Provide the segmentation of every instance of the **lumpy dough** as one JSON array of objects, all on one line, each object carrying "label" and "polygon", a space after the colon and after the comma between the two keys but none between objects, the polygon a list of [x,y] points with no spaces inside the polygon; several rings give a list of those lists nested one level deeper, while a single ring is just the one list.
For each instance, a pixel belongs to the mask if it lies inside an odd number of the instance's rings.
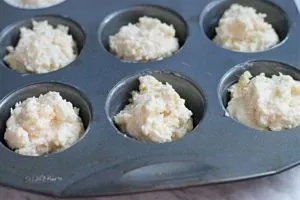
[{"label": "lumpy dough", "polygon": [[158,60],[170,56],[178,50],[179,46],[178,40],[175,36],[176,31],[172,25],[168,25],[155,18],[148,17],[144,16],[144,17],[139,18],[139,22],[135,24],[129,24],[120,28],[119,32],[113,36],[109,36],[109,44],[111,52],[122,59],[127,60],[137,61],[141,61]]},{"label": "lumpy dough", "polygon": [[229,90],[231,94],[231,99],[229,102],[227,109],[230,115],[246,125],[255,128],[263,130],[279,131],[281,130],[290,129],[300,125],[300,82],[294,80],[291,76],[282,74],[274,75],[270,78],[266,77],[264,73],[261,74],[253,78],[250,72],[246,71],[240,78],[237,84],[234,84]]},{"label": "lumpy dough", "polygon": [[170,84],[164,84],[160,82],[152,76],[147,75],[139,78],[140,83],[139,88],[139,92],[135,91],[132,92],[132,98],[129,104],[118,114],[114,118],[115,123],[119,126],[122,131],[127,133],[137,139],[144,141],[150,141],[158,143],[170,142],[171,141],[183,137],[185,134],[193,129],[192,112],[185,107],[185,100],[180,97]]},{"label": "lumpy dough", "polygon": [[49,7],[63,2],[66,0],[3,0],[10,4],[17,7],[24,8],[36,8],[36,9],[40,8],[44,8]]},{"label": "lumpy dough", "polygon": [[32,21],[33,29],[29,29],[23,26],[20,30],[20,39],[16,47],[9,46],[8,48],[9,54],[4,57],[5,62],[13,69],[19,72],[26,73],[24,72],[35,73],[45,73],[54,71],[59,69],[65,66],[71,62],[77,57],[76,48],[76,44],[71,35],[68,35],[68,27],[62,25],[58,25],[56,29],[51,25],[48,24],[48,21],[39,21],[41,22]]},{"label": "lumpy dough", "polygon": [[76,142],[84,132],[84,127],[81,119],[79,116],[79,109],[74,107],[71,103],[63,99],[58,92],[52,92],[52,91],[38,97],[39,98],[33,97],[29,98],[22,102],[17,103],[14,109],[11,109],[11,115],[6,124],[7,126],[4,137],[9,147],[19,154],[34,156],[38,156],[60,151],[66,149]]},{"label": "lumpy dough", "polygon": [[243,52],[257,52],[266,50],[272,47],[278,43],[279,39],[277,34],[273,28],[272,25],[266,22],[265,19],[267,15],[262,13],[258,13],[254,8],[250,7],[245,7],[237,4],[233,4],[223,15],[219,21],[219,25],[216,29],[216,37],[213,39],[215,43],[227,49]]}]

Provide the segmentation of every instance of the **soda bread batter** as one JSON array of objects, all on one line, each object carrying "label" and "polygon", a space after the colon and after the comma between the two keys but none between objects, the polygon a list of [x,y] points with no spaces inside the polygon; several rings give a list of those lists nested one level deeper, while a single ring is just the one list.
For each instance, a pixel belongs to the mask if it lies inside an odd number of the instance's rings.
[{"label": "soda bread batter", "polygon": [[84,132],[84,127],[81,119],[79,116],[79,109],[74,107],[71,103],[63,99],[58,92],[49,92],[38,97],[32,97],[20,102],[16,103],[15,108],[11,108],[11,114],[6,124],[7,126],[4,138],[11,149],[20,154],[34,156],[46,155],[47,154],[64,150],[74,144]]},{"label": "soda bread batter", "polygon": [[44,8],[56,5],[57,4],[64,2],[66,0],[3,0],[6,2],[16,7],[25,8],[29,8],[33,9]]},{"label": "soda bread batter", "polygon": [[20,30],[20,38],[18,42],[16,47],[9,46],[8,48],[9,54],[4,57],[4,61],[13,69],[19,72],[37,73],[37,74],[50,72],[55,71],[66,66],[71,62],[77,57],[76,44],[71,35],[68,34],[69,28],[63,25],[59,25],[55,28],[46,21],[32,21],[33,29],[29,29],[23,26]]},{"label": "soda bread batter", "polygon": [[264,72],[257,76],[253,77],[249,71],[246,71],[240,78],[238,82],[228,89],[231,94],[231,100],[229,101],[227,109],[230,115],[238,120],[242,123],[248,126],[259,129],[264,130],[279,131],[293,128],[300,125],[300,82],[293,79],[291,76],[282,74],[274,75],[270,78],[266,77]]},{"label": "soda bread batter", "polygon": [[191,131],[193,128],[192,112],[185,107],[185,100],[180,97],[170,84],[163,84],[152,76],[148,75],[139,77],[140,84],[139,87],[139,91],[132,91],[132,99],[130,99],[130,103],[118,114],[114,118],[115,122],[123,132],[126,132],[130,135],[139,140],[146,141],[150,141],[158,143],[170,142],[173,140],[183,137],[186,133]]},{"label": "soda bread batter", "polygon": [[258,13],[254,8],[242,6],[238,4],[234,4],[227,10],[226,10],[222,17],[219,21],[218,27],[216,29],[216,35],[214,39],[213,38],[214,42],[224,48],[236,51],[245,52],[257,52],[267,50],[275,45],[279,42],[279,38],[276,32],[273,28],[272,25],[266,22],[265,19],[267,15],[262,13]]},{"label": "soda bread batter", "polygon": [[168,25],[155,18],[148,17],[144,16],[144,17],[139,18],[139,22],[135,24],[129,24],[125,26],[121,27],[118,33],[114,35],[109,37],[109,44],[111,52],[115,54],[118,57],[125,60],[140,61],[158,60],[170,56],[174,53],[179,49],[179,45],[178,40],[175,36],[176,31],[172,25]]}]

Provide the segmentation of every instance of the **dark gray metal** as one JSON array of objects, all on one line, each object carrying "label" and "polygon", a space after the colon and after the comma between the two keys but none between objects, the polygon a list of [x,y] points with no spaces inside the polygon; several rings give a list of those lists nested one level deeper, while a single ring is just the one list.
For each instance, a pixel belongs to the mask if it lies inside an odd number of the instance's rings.
[{"label": "dark gray metal", "polygon": [[[1,61],[0,69],[0,115],[1,144],[0,145],[0,185],[61,197],[80,197],[118,194],[210,184],[264,176],[280,172],[299,163],[300,157],[300,128],[273,133],[251,129],[230,118],[225,116],[223,103],[226,103],[226,90],[246,68],[255,73],[263,71],[269,74],[281,71],[300,79],[299,73],[300,51],[298,40],[300,32],[298,12],[293,1],[273,0],[269,2],[260,0],[221,1],[213,2],[209,0],[156,0],[122,1],[112,0],[107,2],[97,1],[68,0],[64,3],[53,7],[39,10],[26,10],[15,8],[0,0],[0,12],[3,16],[0,20],[0,27],[3,31],[0,35],[0,56],[4,57],[6,45],[17,43],[19,25],[29,25],[28,20],[36,16],[46,15],[42,19],[48,19],[53,24],[62,23],[71,27],[70,31],[79,44],[80,56],[67,67],[52,73],[37,75],[20,74],[10,69]],[[9,114],[9,109],[13,104],[30,96],[49,91],[57,90],[66,98],[81,109],[80,114],[89,130],[80,141],[65,151],[46,156],[36,157],[21,156],[7,148],[3,139],[5,124]],[[195,130],[178,141],[165,144],[144,143],[122,135],[112,123],[111,117],[124,106],[129,96],[128,92],[137,87],[137,76],[146,73],[152,73],[160,80],[170,82],[186,101],[187,105],[194,113]],[[107,36],[118,30],[119,26],[135,20],[141,15],[149,15],[157,17],[168,23],[174,23],[182,48],[177,54],[164,60],[147,63],[138,63],[122,62],[107,51]],[[267,20],[273,24],[283,42],[275,48],[259,53],[244,53],[234,52],[218,47],[208,38],[213,38],[213,28],[222,14],[232,1],[255,7],[260,11],[268,13]],[[253,67],[247,65],[243,67],[237,66],[250,60],[268,60],[269,62],[256,61]]]}]

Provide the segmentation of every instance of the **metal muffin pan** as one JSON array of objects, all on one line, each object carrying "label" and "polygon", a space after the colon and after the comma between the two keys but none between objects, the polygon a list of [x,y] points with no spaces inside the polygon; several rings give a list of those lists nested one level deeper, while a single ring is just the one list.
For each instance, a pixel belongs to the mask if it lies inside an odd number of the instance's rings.
[{"label": "metal muffin pan", "polygon": [[[300,163],[300,128],[273,133],[251,129],[224,115],[227,101],[227,88],[236,81],[241,73],[247,69],[254,73],[265,72],[269,75],[280,72],[289,74],[300,81],[300,48],[298,41],[300,31],[299,16],[294,2],[278,0],[267,1],[257,0],[226,0],[220,1],[202,0],[160,0],[120,1],[112,0],[108,2],[94,1],[69,0],[64,3],[53,7],[37,10],[28,10],[15,8],[1,1],[0,12],[4,16],[0,20],[0,54],[3,59],[6,45],[17,43],[19,25],[30,26],[30,19],[47,19],[53,24],[61,23],[70,26],[70,31],[79,45],[79,57],[65,68],[51,73],[39,75],[21,74],[8,68],[4,62],[0,62],[0,127],[1,133],[0,156],[0,185],[60,197],[75,197],[98,196],[139,192],[234,181],[275,174]],[[81,109],[80,115],[87,130],[84,135],[76,144],[64,151],[46,156],[34,157],[18,155],[7,147],[3,138],[6,121],[9,115],[9,110],[16,102],[51,90],[61,91],[62,96]],[[194,113],[194,130],[181,139],[170,143],[159,144],[140,142],[121,133],[112,122],[111,117],[123,108],[130,96],[129,92],[138,87],[137,77],[143,74],[152,74],[160,80],[170,82],[181,96],[187,100],[186,104]],[[174,23],[182,48],[174,55],[163,60],[146,63],[123,62],[107,51],[107,36],[117,30],[121,26],[144,15],[157,17],[166,22]],[[217,46],[210,40],[214,33],[213,29],[218,19],[224,11],[233,2],[252,6],[262,12],[266,12],[282,40],[281,44],[267,51],[256,53],[243,53],[230,51]]]}]

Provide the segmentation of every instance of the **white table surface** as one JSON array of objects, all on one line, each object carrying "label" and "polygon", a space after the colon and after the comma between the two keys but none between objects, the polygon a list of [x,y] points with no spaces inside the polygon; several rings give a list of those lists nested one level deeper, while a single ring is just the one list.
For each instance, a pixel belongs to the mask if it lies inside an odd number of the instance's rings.
[{"label": "white table surface", "polygon": [[[296,167],[280,174],[268,177],[240,182],[227,184],[199,187],[168,191],[163,191],[122,196],[98,198],[85,198],[85,200],[174,200],[245,200],[300,200],[300,167]],[[0,200],[52,200],[58,198],[53,198],[31,194],[10,189],[0,187]]]}]

